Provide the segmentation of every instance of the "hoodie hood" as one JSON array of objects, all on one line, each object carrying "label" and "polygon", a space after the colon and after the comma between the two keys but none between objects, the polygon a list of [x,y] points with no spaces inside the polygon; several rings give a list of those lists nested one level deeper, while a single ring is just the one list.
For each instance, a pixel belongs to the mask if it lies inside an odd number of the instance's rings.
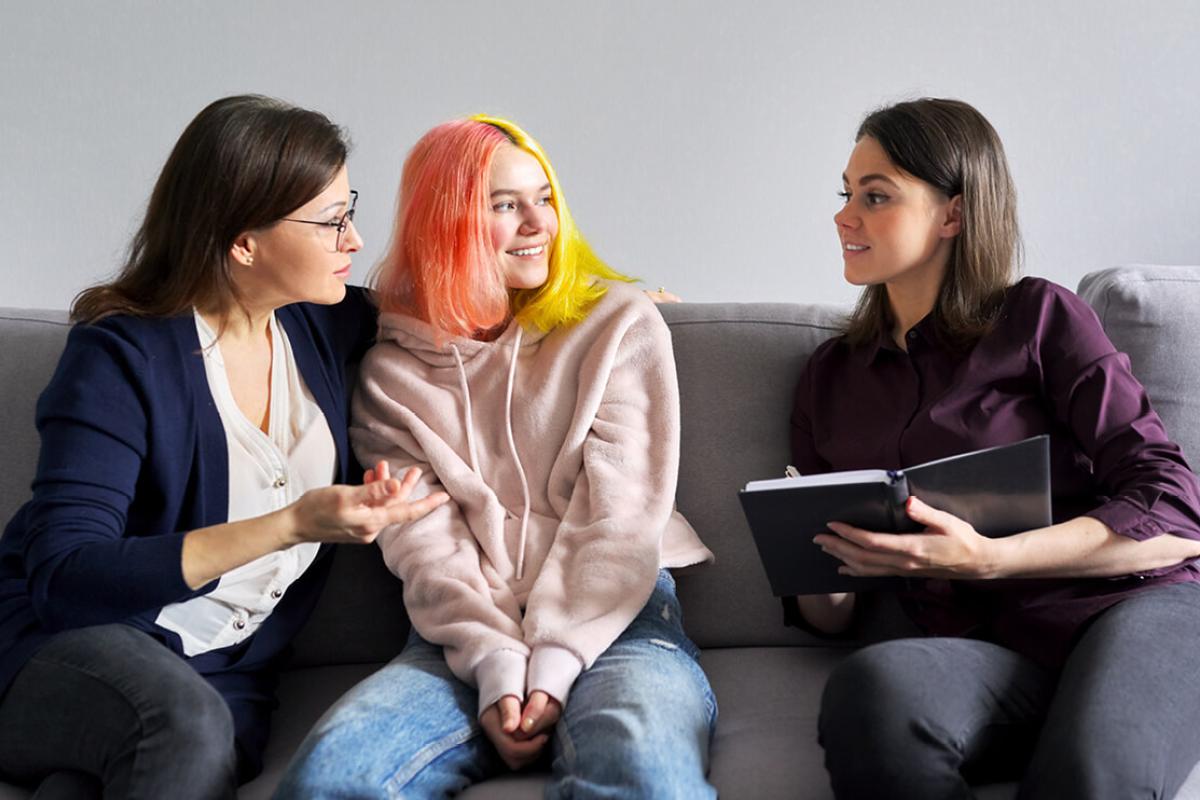
[{"label": "hoodie hood", "polygon": [[435,367],[453,367],[457,363],[455,349],[463,362],[469,362],[482,354],[510,348],[520,333],[520,345],[521,349],[535,347],[548,333],[523,327],[512,319],[498,338],[490,341],[481,341],[459,336],[449,336],[428,323],[404,313],[389,312],[380,314],[377,341],[382,342],[392,342],[404,348],[426,364]]}]

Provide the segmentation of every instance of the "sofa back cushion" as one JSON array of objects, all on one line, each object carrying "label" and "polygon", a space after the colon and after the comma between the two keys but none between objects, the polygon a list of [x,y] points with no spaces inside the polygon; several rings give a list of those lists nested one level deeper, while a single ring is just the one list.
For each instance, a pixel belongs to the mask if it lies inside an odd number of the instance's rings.
[{"label": "sofa back cushion", "polygon": [[49,381],[64,346],[69,327],[66,312],[0,308],[0,440],[4,445],[3,465],[0,469],[0,533],[22,504],[28,500],[39,451],[39,439],[34,425],[36,401]]},{"label": "sofa back cushion", "polygon": [[1106,331],[1117,349],[1128,354],[1135,375],[1147,389],[1153,406],[1165,423],[1168,434],[1181,446],[1193,471],[1200,469],[1200,267],[1138,265],[1097,271],[1084,276],[1078,291],[1095,309]]},{"label": "sofa back cushion", "polygon": [[681,460],[677,505],[716,557],[716,563],[680,574],[678,584],[688,632],[700,647],[796,644],[810,639],[805,633],[783,627],[780,602],[773,597],[736,494],[750,480],[781,477],[790,459],[789,419],[798,375],[816,346],[837,332],[845,310],[828,306],[785,304],[685,304],[660,307],[671,329],[681,395]]}]

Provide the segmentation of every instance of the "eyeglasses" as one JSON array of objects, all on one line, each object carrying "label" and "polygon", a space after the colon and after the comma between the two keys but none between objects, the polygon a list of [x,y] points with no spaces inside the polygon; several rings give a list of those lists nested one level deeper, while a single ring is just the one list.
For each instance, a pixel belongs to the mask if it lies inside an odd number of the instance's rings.
[{"label": "eyeglasses", "polygon": [[350,189],[350,202],[347,211],[338,220],[322,221],[306,220],[290,218],[284,218],[280,221],[286,221],[323,226],[329,228],[336,228],[337,234],[335,249],[340,251],[344,241],[346,231],[354,218],[358,192]]}]

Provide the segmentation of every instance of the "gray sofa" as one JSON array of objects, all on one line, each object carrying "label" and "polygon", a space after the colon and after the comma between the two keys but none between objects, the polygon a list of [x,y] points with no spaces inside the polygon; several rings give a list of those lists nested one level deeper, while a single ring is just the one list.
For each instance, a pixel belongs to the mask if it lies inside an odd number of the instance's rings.
[{"label": "gray sofa", "polygon": [[[782,625],[780,606],[770,593],[735,497],[746,480],[779,475],[788,460],[787,423],[794,380],[810,351],[835,331],[842,309],[796,304],[685,304],[662,308],[672,330],[681,386],[683,425],[678,505],[717,556],[717,564],[678,578],[688,632],[703,650],[702,661],[720,702],[720,718],[711,753],[711,780],[725,798],[826,798],[831,796],[814,730],[820,694],[827,673],[855,644],[911,631],[886,594],[869,598],[859,640],[834,646]],[[407,631],[399,583],[385,570],[375,548],[341,548],[320,605],[296,643],[294,657],[282,679],[265,773],[240,791],[244,798],[268,797],[295,746],[326,707],[347,688],[399,652]],[[1096,309],[1118,348],[1127,352],[1170,430],[1196,465],[1200,454],[1200,268],[1130,267],[1093,273],[1084,279],[1079,290]],[[64,313],[0,309],[0,439],[8,449],[0,479],[0,519],[7,520],[27,495],[37,451],[32,408],[55,363],[67,332]],[[541,777],[520,774],[469,789],[467,798],[532,798],[540,795]],[[1195,771],[1178,797],[1200,800],[1200,770]],[[1011,797],[1012,785],[980,787],[980,797]],[[29,796],[24,791],[0,783],[0,800]]]}]

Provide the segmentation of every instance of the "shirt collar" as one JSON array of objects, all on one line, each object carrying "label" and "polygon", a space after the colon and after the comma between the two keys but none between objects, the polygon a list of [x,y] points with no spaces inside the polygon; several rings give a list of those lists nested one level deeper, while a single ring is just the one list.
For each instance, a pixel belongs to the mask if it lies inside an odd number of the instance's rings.
[{"label": "shirt collar", "polygon": [[875,337],[873,341],[867,343],[863,350],[864,365],[869,366],[874,364],[884,350],[888,348],[896,348],[890,339],[890,335],[886,332],[881,330]]},{"label": "shirt collar", "polygon": [[[893,341],[889,330],[885,328],[879,331],[874,340],[867,344],[863,352],[865,364],[869,366],[874,364],[885,351],[897,353],[903,352]],[[939,341],[933,316],[932,311],[910,329],[909,334],[916,333],[917,338],[929,344],[934,345]]]}]

